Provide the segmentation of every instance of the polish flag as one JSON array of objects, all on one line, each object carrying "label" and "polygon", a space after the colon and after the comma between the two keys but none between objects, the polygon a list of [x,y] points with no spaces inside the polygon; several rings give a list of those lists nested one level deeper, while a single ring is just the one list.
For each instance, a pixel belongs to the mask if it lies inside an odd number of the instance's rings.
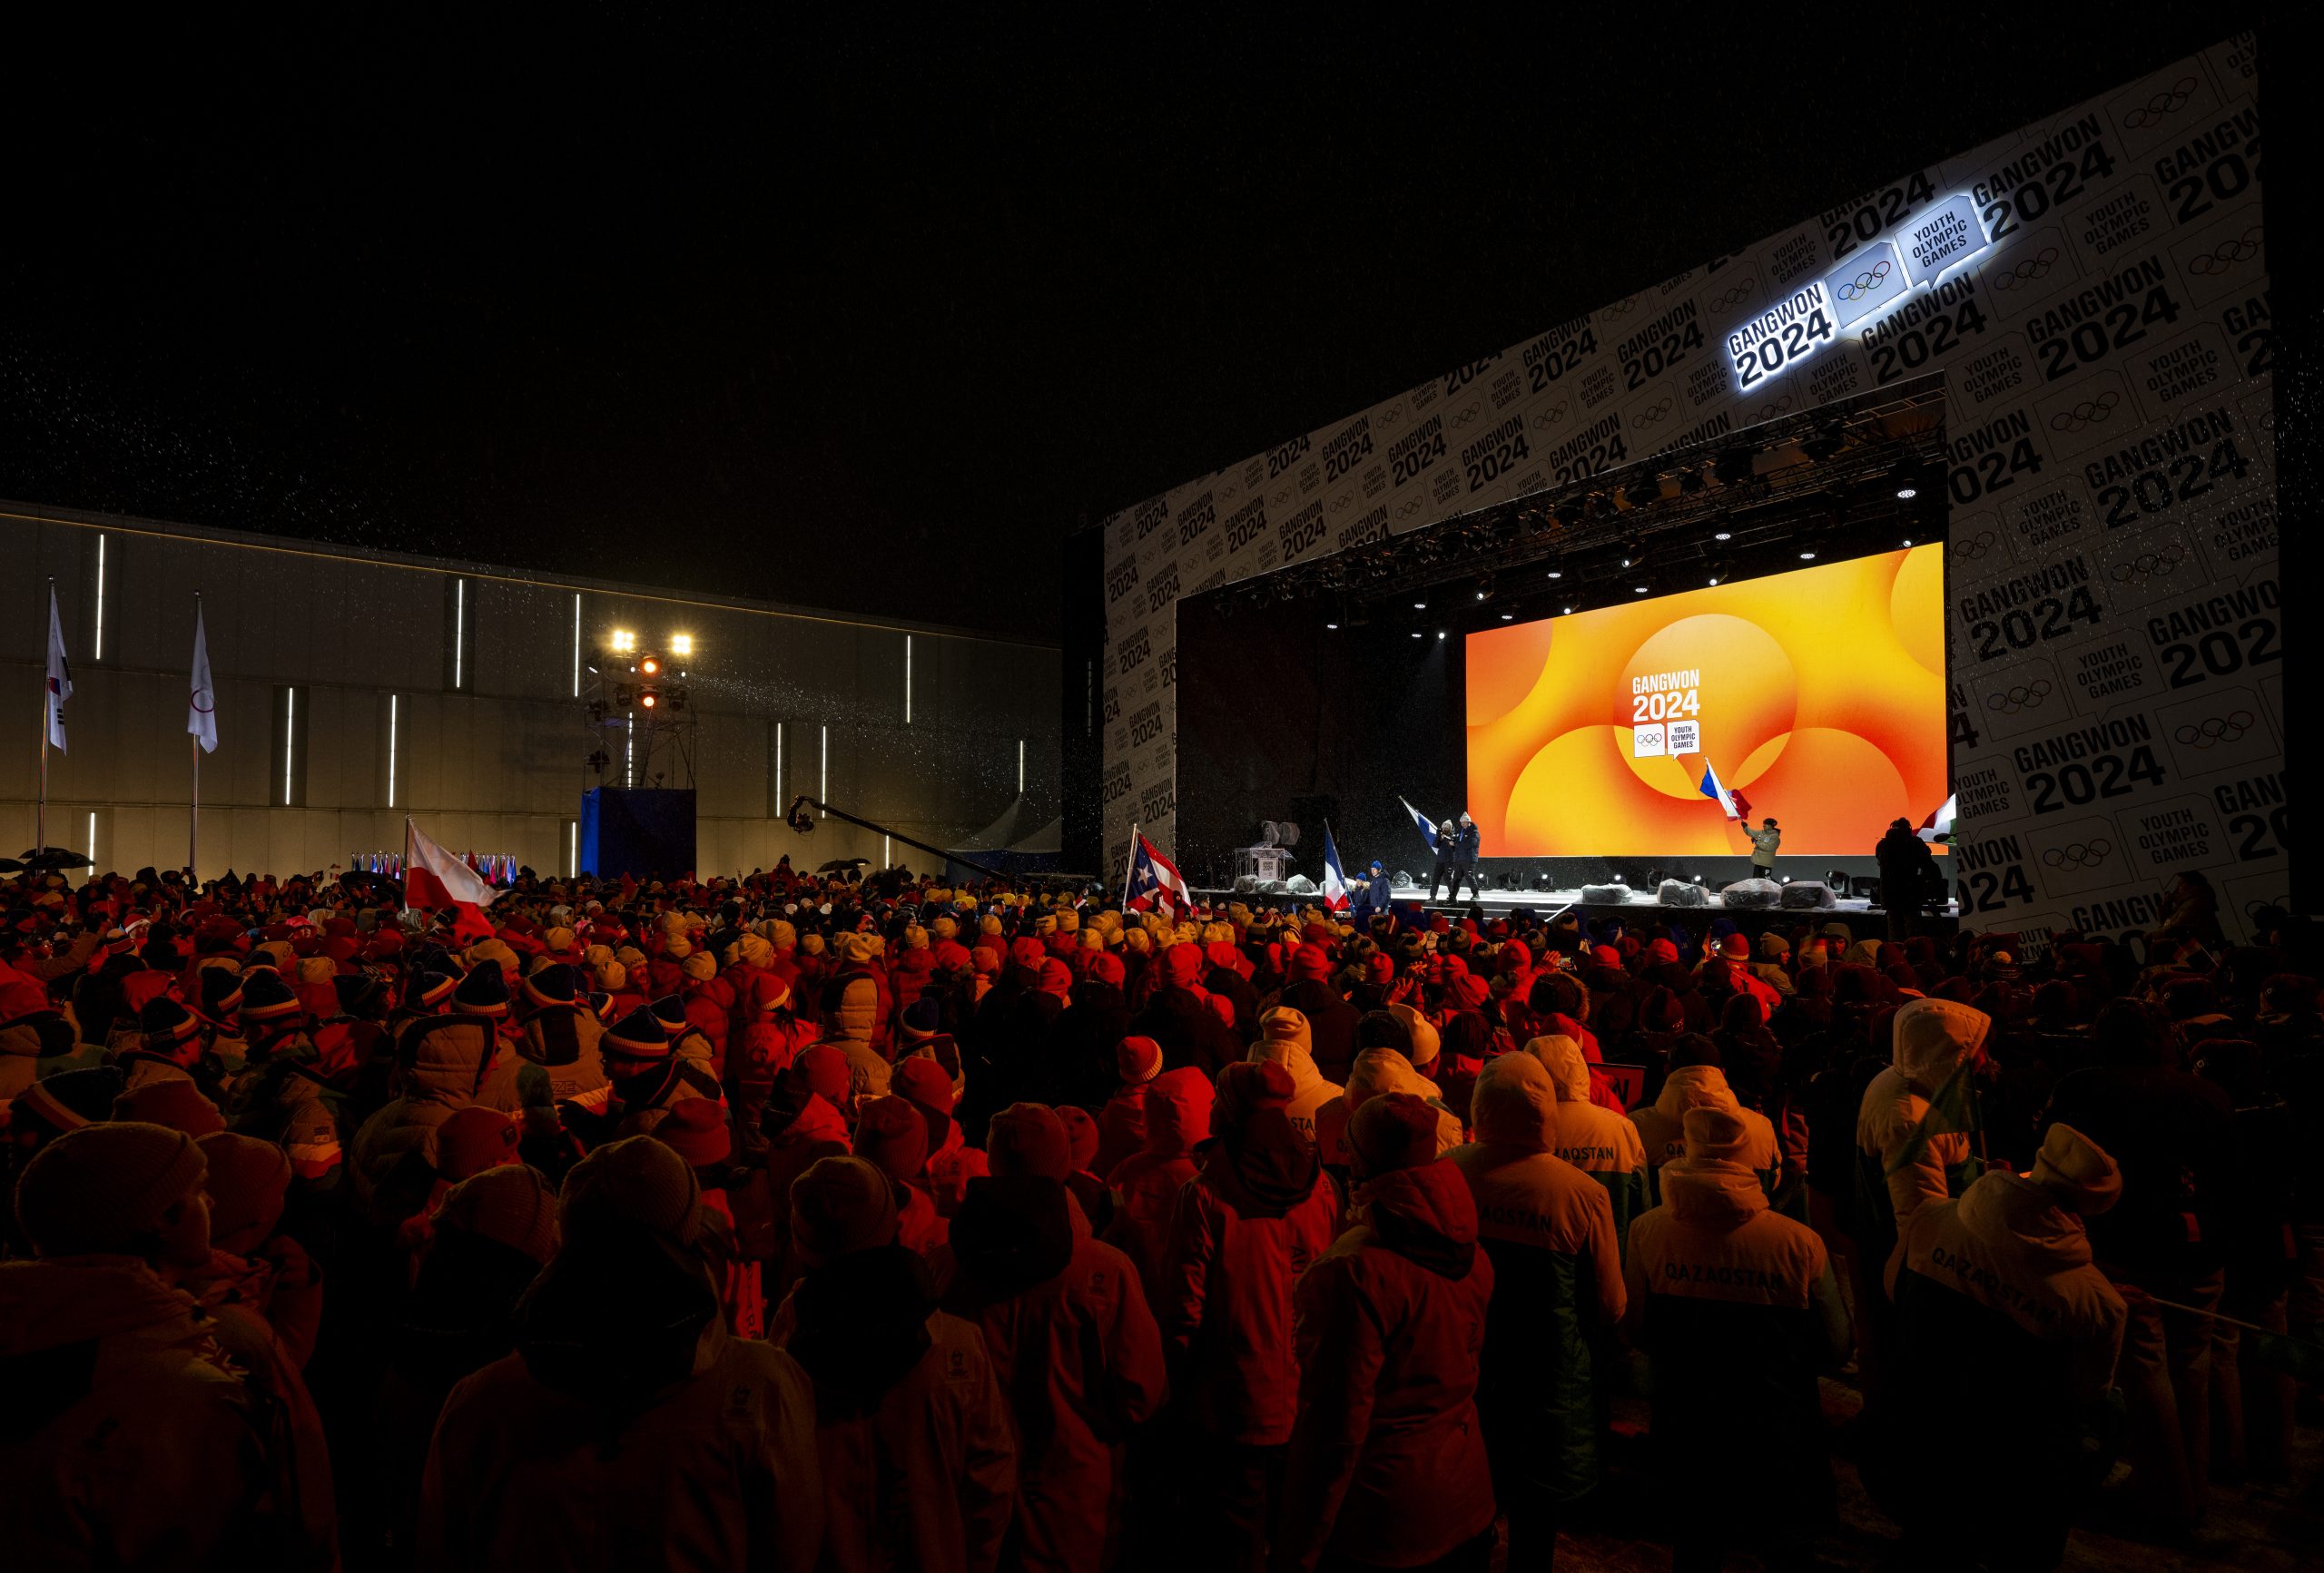
[{"label": "polish flag", "polygon": [[404,882],[406,907],[414,909],[453,909],[457,914],[455,934],[489,936],[492,926],[482,917],[482,909],[495,900],[499,892],[467,865],[418,830],[415,822],[408,815]]}]

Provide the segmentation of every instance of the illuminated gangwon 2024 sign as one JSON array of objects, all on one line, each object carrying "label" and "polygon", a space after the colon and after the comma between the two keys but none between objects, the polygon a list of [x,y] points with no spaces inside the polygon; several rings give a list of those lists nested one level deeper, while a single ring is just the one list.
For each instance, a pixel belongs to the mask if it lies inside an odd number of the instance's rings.
[{"label": "illuminated gangwon 2024 sign", "polygon": [[1856,250],[1839,269],[1801,288],[1729,332],[1726,348],[1739,388],[1747,389],[1767,379],[1796,367],[1846,332],[1883,316],[1914,290],[1934,287],[1946,272],[1976,256],[1991,244],[1972,201],[1958,194],[1919,213],[1886,237]]}]

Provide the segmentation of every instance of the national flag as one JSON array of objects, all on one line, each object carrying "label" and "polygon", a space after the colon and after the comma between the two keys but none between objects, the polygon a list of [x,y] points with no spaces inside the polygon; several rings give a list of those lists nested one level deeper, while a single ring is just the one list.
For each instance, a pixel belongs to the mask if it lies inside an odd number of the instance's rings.
[{"label": "national flag", "polygon": [[1324,828],[1324,874],[1321,889],[1326,909],[1335,911],[1347,909],[1351,905],[1339,855],[1327,822]]},{"label": "national flag", "polygon": [[413,820],[408,816],[404,883],[407,909],[453,909],[457,914],[454,934],[465,937],[489,938],[493,929],[481,912],[499,893],[458,858],[419,831]]},{"label": "national flag", "polygon": [[1704,773],[1699,785],[1700,794],[1718,802],[1728,819],[1733,820],[1741,818],[1736,801],[1718,779],[1709,761],[1706,758]]},{"label": "national flag", "polygon": [[1437,829],[1434,823],[1400,796],[1399,801],[1419,828],[1432,853],[1437,852]]},{"label": "national flag", "polygon": [[202,752],[214,752],[218,741],[215,716],[216,699],[208,654],[202,613],[197,598],[196,626],[191,672],[190,705],[187,732],[197,739]]},{"label": "national flag", "polygon": [[1127,884],[1127,907],[1140,911],[1157,909],[1167,916],[1175,916],[1178,909],[1191,910],[1195,904],[1192,892],[1176,866],[1141,834],[1137,838]]},{"label": "national flag", "polygon": [[1956,810],[1957,794],[1949,796],[1941,807],[1932,811],[1916,831],[1916,835],[1925,842],[1949,842]]},{"label": "national flag", "polygon": [[74,692],[61,624],[61,619],[54,587],[52,581],[46,664],[45,693],[46,739],[49,744],[62,752],[67,747],[63,707]]},{"label": "national flag", "polygon": [[1751,804],[1740,789],[1729,789],[1728,796],[1735,807],[1738,818],[1748,822],[1751,812]]},{"label": "national flag", "polygon": [[1891,1175],[1917,1162],[1934,1136],[1949,1133],[1970,1133],[1981,1128],[1980,1106],[1975,1096],[1974,1077],[1983,1056],[1965,1054],[1953,1072],[1929,1100],[1924,1115],[1885,1172]]}]

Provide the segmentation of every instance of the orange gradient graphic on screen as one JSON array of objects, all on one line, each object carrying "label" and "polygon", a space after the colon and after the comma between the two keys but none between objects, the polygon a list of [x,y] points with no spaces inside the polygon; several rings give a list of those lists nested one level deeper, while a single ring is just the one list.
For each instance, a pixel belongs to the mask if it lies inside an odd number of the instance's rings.
[{"label": "orange gradient graphic on screen", "polygon": [[[1707,763],[1750,804],[1751,823],[1772,814],[1783,829],[1782,856],[1867,855],[1890,821],[1902,816],[1916,826],[1948,796],[1941,547],[1929,545],[1472,634],[1466,639],[1469,803],[1487,856],[1662,856],[1748,854],[1743,830],[1699,790]],[[1640,758],[1640,729],[1690,722],[1695,747]]]}]

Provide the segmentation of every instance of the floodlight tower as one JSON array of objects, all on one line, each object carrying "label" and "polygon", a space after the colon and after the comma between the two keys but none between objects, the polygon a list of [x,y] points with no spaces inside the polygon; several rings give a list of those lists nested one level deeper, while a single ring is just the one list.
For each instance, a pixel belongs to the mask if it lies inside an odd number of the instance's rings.
[{"label": "floodlight tower", "polygon": [[692,790],[695,784],[695,720],[688,683],[696,644],[691,633],[671,633],[658,648],[645,642],[634,629],[617,626],[608,630],[604,639],[602,663],[590,664],[591,683],[584,698],[583,718],[593,742],[584,766],[595,785]]}]

